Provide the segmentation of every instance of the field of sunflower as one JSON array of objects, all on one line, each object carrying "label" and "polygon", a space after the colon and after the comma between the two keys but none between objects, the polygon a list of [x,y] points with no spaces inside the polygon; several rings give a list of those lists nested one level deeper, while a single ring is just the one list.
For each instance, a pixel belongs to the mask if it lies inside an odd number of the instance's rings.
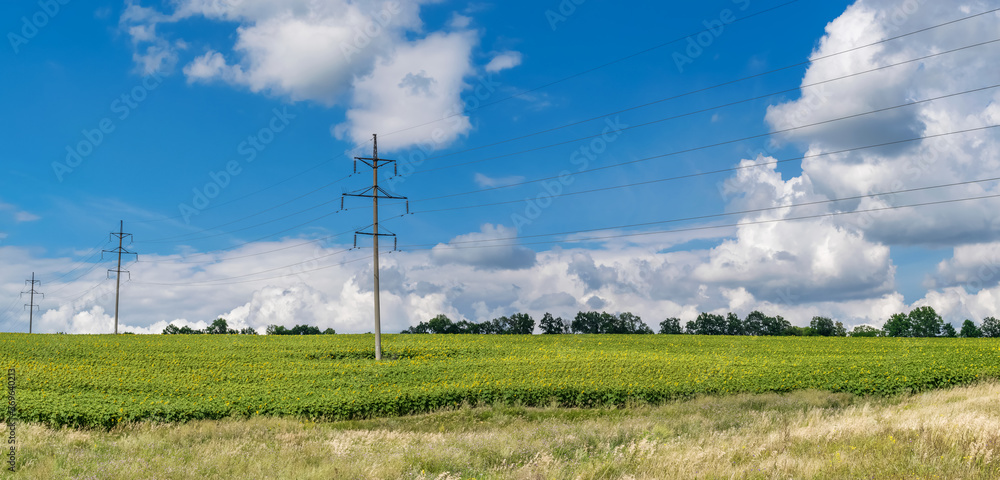
[{"label": "field of sunflower", "polygon": [[234,335],[48,335],[0,334],[0,367],[15,369],[18,419],[54,425],[105,427],[136,420],[180,421],[231,416],[284,415],[328,419],[399,415],[428,411],[463,403],[518,402],[525,405],[597,406],[638,400],[656,402],[702,394],[784,392],[799,389],[818,389],[868,395],[888,395],[967,383],[984,378],[1000,378],[1000,339],[676,336],[672,335],[383,335],[383,362],[373,361],[373,335],[266,336]]}]

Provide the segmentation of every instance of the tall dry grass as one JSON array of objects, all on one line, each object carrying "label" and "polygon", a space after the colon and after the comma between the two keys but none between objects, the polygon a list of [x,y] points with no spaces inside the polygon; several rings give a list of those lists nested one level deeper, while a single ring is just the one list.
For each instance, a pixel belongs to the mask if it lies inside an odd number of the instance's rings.
[{"label": "tall dry grass", "polygon": [[327,423],[313,423],[277,418],[193,422],[177,425],[134,424],[109,431],[52,430],[32,423],[18,426],[18,473],[3,472],[0,478],[51,479],[218,479],[407,478],[442,479],[477,478],[547,479],[788,478],[899,478],[1000,479],[1000,383],[983,384],[892,399],[864,399],[826,392],[708,397],[656,406],[638,405],[622,409],[521,408],[516,406],[468,407],[419,416]]}]

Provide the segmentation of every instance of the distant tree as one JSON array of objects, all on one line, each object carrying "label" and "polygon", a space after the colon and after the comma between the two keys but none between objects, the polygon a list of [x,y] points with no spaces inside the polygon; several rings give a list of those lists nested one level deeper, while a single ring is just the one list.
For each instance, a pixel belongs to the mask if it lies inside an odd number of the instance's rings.
[{"label": "distant tree", "polygon": [[327,335],[331,335],[336,334],[335,330],[332,328],[326,328],[322,333],[322,334]]},{"label": "distant tree", "polygon": [[908,317],[910,321],[912,337],[935,337],[940,335],[943,324],[943,319],[931,306],[923,306],[914,309],[909,313]]},{"label": "distant tree", "polygon": [[976,326],[972,320],[966,319],[963,323],[960,331],[959,336],[966,338],[977,338],[982,336],[982,332]]},{"label": "distant tree", "polygon": [[585,312],[582,311],[577,313],[571,324],[571,329],[573,333],[590,334],[594,334],[601,333],[601,314],[595,311]]},{"label": "distant tree", "polygon": [[428,321],[428,326],[430,333],[439,334],[458,333],[457,328],[451,320],[445,314],[440,314]]},{"label": "distant tree", "polygon": [[322,333],[318,327],[306,325],[296,325],[287,333],[290,335],[318,335]]},{"label": "distant tree", "polygon": [[228,328],[228,325],[226,320],[222,318],[215,319],[210,326],[205,329],[205,334],[235,334],[239,333],[236,330]]},{"label": "distant tree", "polygon": [[838,321],[835,323],[834,332],[834,336],[842,337],[846,337],[847,336],[847,332],[842,322]]},{"label": "distant tree", "polygon": [[501,317],[486,321],[478,325],[478,333],[483,334],[504,334],[508,327],[506,317]]},{"label": "distant tree", "polygon": [[476,334],[481,333],[481,325],[464,319],[454,323],[453,329],[453,333],[460,334]]},{"label": "distant tree", "polygon": [[515,313],[510,316],[507,321],[509,334],[525,335],[529,335],[533,334],[535,326],[535,321],[529,314],[523,313]]},{"label": "distant tree", "polygon": [[957,335],[956,329],[954,327],[951,323],[944,323],[941,332],[941,336],[949,338],[955,338]]},{"label": "distant tree", "polygon": [[743,330],[745,335],[757,336],[764,335],[764,319],[767,317],[762,313],[755,310],[747,315],[743,323]]},{"label": "distant tree", "polygon": [[792,326],[790,325],[783,330],[781,335],[786,336],[815,336],[815,332],[812,328],[808,327],[804,327]]},{"label": "distant tree", "polygon": [[782,335],[791,328],[791,324],[781,316],[770,317],[762,315],[762,322],[761,335],[774,336],[778,336]]},{"label": "distant tree", "polygon": [[726,317],[726,323],[725,334],[728,335],[738,336],[739,335],[745,335],[744,324],[740,318],[734,312],[729,312]]},{"label": "distant tree", "polygon": [[1000,322],[995,318],[993,316],[984,318],[981,324],[980,329],[982,336],[987,337],[994,337],[992,338],[1000,337]]},{"label": "distant tree", "polygon": [[256,330],[250,327],[246,327],[246,328],[241,329],[239,333],[243,335],[256,335],[258,334]]},{"label": "distant tree", "polygon": [[269,325],[266,329],[266,335],[318,335],[322,333],[318,327],[306,325],[296,325],[290,329],[279,325]]},{"label": "distant tree", "polygon": [[550,313],[546,312],[539,323],[539,326],[543,334],[563,334],[572,332],[570,324],[565,321],[560,317],[553,317]]},{"label": "distant tree", "polygon": [[597,317],[597,330],[595,333],[607,334],[622,331],[623,327],[618,324],[619,318],[612,314],[605,312],[600,312]]},{"label": "distant tree", "polygon": [[624,334],[650,334],[654,333],[641,319],[640,317],[629,312],[624,312],[614,315],[609,315],[610,328],[607,329],[607,333]]},{"label": "distant tree", "polygon": [[834,336],[836,330],[836,326],[833,320],[829,318],[820,316],[814,316],[810,323],[810,328],[814,331],[815,335],[822,336]]},{"label": "distant tree", "polygon": [[188,326],[178,327],[172,324],[168,324],[163,331],[162,334],[203,334],[206,332],[202,330],[193,329]]},{"label": "distant tree", "polygon": [[266,327],[266,335],[280,335],[284,334],[288,330],[283,326],[271,324]]},{"label": "distant tree", "polygon": [[721,315],[702,312],[696,318],[693,322],[688,322],[688,333],[700,335],[724,335],[726,332],[726,319]]},{"label": "distant tree", "polygon": [[892,337],[908,337],[912,336],[912,327],[910,318],[906,314],[900,313],[892,315],[888,321],[883,325],[883,329],[885,336]]},{"label": "distant tree", "polygon": [[662,334],[678,335],[683,333],[683,330],[680,324],[680,320],[674,317],[670,317],[660,322],[660,328],[659,333]]},{"label": "distant tree", "polygon": [[853,328],[849,334],[850,337],[878,337],[884,335],[884,330],[877,329],[866,325],[860,325]]},{"label": "distant tree", "polygon": [[426,322],[419,322],[418,325],[415,325],[401,331],[402,334],[425,334],[430,333],[429,327]]}]

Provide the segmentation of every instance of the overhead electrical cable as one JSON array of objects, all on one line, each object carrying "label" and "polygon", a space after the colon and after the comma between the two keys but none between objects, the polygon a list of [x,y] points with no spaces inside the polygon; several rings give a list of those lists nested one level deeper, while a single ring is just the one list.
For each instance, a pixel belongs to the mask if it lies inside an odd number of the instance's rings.
[{"label": "overhead electrical cable", "polygon": [[[348,175],[287,201],[249,215],[221,224],[208,228],[200,229],[196,232],[191,232],[183,234],[144,241],[143,243],[159,243],[205,232],[215,230],[222,227],[234,224],[276,209],[336,184],[352,176]],[[188,240],[179,240],[183,242]]]},{"label": "overhead electrical cable", "polygon": [[[140,263],[166,263],[199,264],[216,263],[235,259],[252,257],[312,244],[331,239],[354,232],[359,229],[351,229],[339,233],[318,238],[296,244],[256,253],[232,257],[228,257],[222,260],[213,260],[192,262],[169,260],[152,261],[146,260],[141,260]],[[191,254],[180,257],[185,259],[216,254],[234,250],[284,232],[280,231],[257,239],[246,242],[227,248]],[[406,216],[406,214],[403,214],[381,219],[380,222],[385,222]],[[302,226],[313,221],[298,225]]]},{"label": "overhead electrical cable", "polygon": [[[833,82],[920,61],[969,49],[999,42],[999,38],[944,51],[938,52],[907,60],[884,65],[870,69],[807,84],[803,84],[790,88],[714,106],[688,112],[617,130],[622,131],[707,112],[797,91]],[[424,161],[442,158],[503,144],[547,133],[597,120],[605,119],[612,115],[623,113],[701,92],[706,89],[698,90],[664,98],[562,125],[484,145],[469,148],[441,155],[426,158]],[[451,168],[476,162],[466,162],[457,164],[414,171],[404,176]],[[577,141],[603,135],[598,134],[570,141]]]},{"label": "overhead electrical cable", "polygon": [[[694,227],[599,236],[547,241],[509,243],[505,244],[465,246],[448,246],[448,244],[433,244],[400,245],[400,249],[422,250],[434,248],[438,245],[443,245],[449,248],[490,248],[542,244],[573,243],[639,236],[727,228],[801,220],[868,213],[906,208],[913,208],[962,202],[995,198],[1000,198],[1000,193],[980,196],[919,203],[913,204],[871,208],[870,209],[828,213],[778,219],[750,221],[721,225],[711,225]],[[777,208],[789,208],[795,205],[789,205]],[[714,216],[722,216],[730,214],[718,214]],[[496,239],[480,240],[483,241],[491,241]],[[710,216],[701,216],[705,218]],[[614,228],[610,227],[604,229]]]},{"label": "overhead electrical cable", "polygon": [[[762,162],[732,167],[657,179],[572,192],[567,192],[551,196],[554,198],[593,193],[617,189],[663,182],[737,171],[765,166],[771,166],[794,161],[827,156],[912,142],[996,128],[1000,127],[1000,124],[943,133],[921,136],[888,142],[801,156],[766,162]],[[524,198],[519,199],[487,203],[483,204],[465,205],[432,209],[411,211],[412,214],[417,214],[485,207],[524,202]],[[561,178],[557,176],[531,181],[534,182]]]},{"label": "overhead electrical cable", "polygon": [[[549,233],[542,234],[522,235],[511,237],[500,237],[491,239],[454,241],[449,244],[476,243],[539,237],[566,235],[613,229],[631,228],[677,222],[699,220],[736,215],[741,215],[793,208],[833,203],[906,193],[974,184],[1000,181],[1000,177],[992,177],[990,178],[934,185],[879,193],[875,193],[794,204],[767,207],[756,209],[705,215],[690,217],[622,225]],[[434,245],[438,244],[425,244],[423,245],[404,245],[403,247]]]},{"label": "overhead electrical cable", "polygon": [[[685,95],[704,91],[745,80],[808,64],[815,61],[846,53],[939,28],[1000,11],[1000,7],[916,30],[906,33],[890,37],[874,42],[831,54],[812,58],[806,61],[786,66],[779,69],[761,73],[686,93]],[[602,68],[688,38],[709,30],[703,30],[693,34],[678,38],[669,42],[664,43],[616,60],[561,79],[508,96],[493,102],[481,104],[475,110],[521,96]],[[428,122],[408,127],[385,134],[386,136],[442,121],[464,113],[462,112],[447,116]],[[741,19],[745,19],[795,3],[796,2],[788,2]]]},{"label": "overhead electrical cable", "polygon": [[[138,285],[177,286],[177,287],[192,286],[200,286],[213,285],[217,286],[224,285],[248,283],[271,280],[281,278],[327,269],[373,258],[373,254],[342,262],[335,264],[283,275],[257,279],[246,280],[230,282],[214,283],[215,282],[203,283],[194,282],[188,283],[168,283],[146,282],[134,282]],[[392,253],[391,249],[386,251],[380,251],[380,254],[385,254]]]},{"label": "overhead electrical cable", "polygon": [[[909,102],[892,106],[806,124],[768,132],[675,151],[625,162],[620,162],[612,166],[618,166],[630,164],[712,148],[749,140],[771,136],[778,134],[869,115],[944,99],[997,88],[1000,84],[994,84],[987,86]],[[411,199],[409,203],[415,203],[478,193],[512,187],[537,182],[543,180],[533,180],[531,181],[521,181],[503,185],[425,198]],[[604,166],[584,171],[592,171],[612,167]],[[568,174],[573,175],[585,172],[579,171]],[[557,176],[549,178],[560,178]]]}]

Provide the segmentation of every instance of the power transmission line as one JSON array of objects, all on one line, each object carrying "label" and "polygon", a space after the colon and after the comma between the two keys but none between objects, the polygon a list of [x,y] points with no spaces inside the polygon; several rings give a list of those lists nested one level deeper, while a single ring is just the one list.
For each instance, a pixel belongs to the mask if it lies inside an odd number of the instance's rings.
[{"label": "power transmission line", "polygon": [[[371,198],[373,203],[373,232],[367,232],[363,229],[356,232],[356,235],[367,235],[372,237],[373,241],[374,301],[375,357],[377,361],[381,361],[381,342],[379,280],[379,236],[390,236],[394,238],[394,247],[396,243],[396,235],[392,233],[379,233],[378,198],[403,200],[407,198],[389,193],[378,185],[378,171],[380,167],[391,165],[396,166],[396,160],[379,159],[377,145],[377,136],[373,133],[373,152],[372,157],[355,157],[355,172],[357,167],[357,161],[360,161],[372,169],[373,179],[372,187],[360,190],[354,193],[345,193],[342,197],[342,209],[344,197],[354,197]],[[355,247],[357,241],[355,236]],[[407,212],[409,211],[407,203]]]},{"label": "power transmission line", "polygon": [[[179,287],[216,285],[217,286],[237,284],[250,283],[275,279],[298,275],[331,268],[369,259],[373,257],[372,255],[362,257],[342,262],[336,264],[324,266],[293,273],[263,278],[238,281],[215,282],[197,283],[199,282],[169,283],[145,282],[131,282],[137,285],[172,286]],[[382,254],[392,253],[392,250],[381,250]]]},{"label": "power transmission line", "polygon": [[[353,248],[347,248],[335,252],[315,257],[308,260],[288,265],[268,269],[246,274],[229,277],[215,279],[211,279],[203,282],[190,283],[193,284],[219,284],[219,282],[225,282],[229,280],[253,276],[277,270],[280,270],[312,262],[322,258],[324,258],[353,250]],[[160,285],[160,284],[148,282],[136,282],[137,285]]]},{"label": "power transmission line", "polygon": [[[653,159],[660,158],[698,151],[739,142],[771,136],[778,134],[864,116],[939,100],[997,88],[1000,84],[995,84],[988,86],[909,102],[892,106],[812,123],[724,141],[689,148],[617,164],[616,166],[630,164]],[[414,203],[445,198],[449,198],[511,187],[535,182],[540,180],[534,180],[530,182],[524,181],[498,186],[425,198],[410,200]],[[497,159],[526,152],[517,152],[511,154],[479,160],[475,162]],[[573,175],[582,173],[582,171],[569,174]],[[556,145],[550,145],[542,148],[548,148]]]},{"label": "power transmission line", "polygon": [[[787,93],[796,92],[800,90],[895,67],[994,43],[1000,42],[999,38],[949,50],[938,52],[915,58],[885,65],[866,70],[807,84],[802,84],[795,87],[752,97],[659,119],[651,122],[629,127],[633,128],[707,112]],[[709,87],[691,91],[591,117],[539,131],[487,144],[426,158],[424,161],[438,159],[499,145],[555,131],[589,122],[606,118],[610,116],[650,106],[691,95],[713,87]],[[444,169],[452,167],[445,166],[415,171],[408,175]],[[820,58],[830,58],[844,52],[825,56]],[[765,73],[772,73],[781,70],[773,70]],[[744,77],[742,80],[754,77]]]},{"label": "power transmission line", "polygon": [[[261,193],[312,171],[322,166],[339,159],[347,156],[346,152],[331,159],[324,161],[309,168],[268,186],[228,201],[216,203],[200,210],[205,211],[231,204]],[[183,218],[183,214],[152,220],[138,221],[132,220],[131,223],[137,223],[141,224],[152,223]],[[361,145],[348,150],[349,151],[360,149]]]},{"label": "power transmission line", "polygon": [[[690,91],[666,98],[621,110],[620,112],[631,110],[649,105],[698,93],[743,81],[774,73],[815,62],[876,45],[950,25],[1000,11],[1000,8],[998,8],[966,16],[956,19],[887,38],[878,41],[822,56],[810,58],[809,60],[792,64],[765,72],[743,77],[722,83]],[[551,83],[520,92],[504,99],[498,100],[498,102],[540,89],[606,66],[631,57],[690,37],[692,35],[688,35],[643,51],[597,67]],[[347,156],[346,153],[333,159],[325,161],[279,182],[241,197],[224,202],[215,204],[205,209],[206,210],[229,204],[260,193],[311,171],[319,167],[335,160],[341,156]],[[433,157],[427,159],[441,158],[452,155],[488,147],[494,145],[532,136],[543,133],[594,120],[594,118],[584,120],[511,139],[504,141],[463,150]],[[132,223],[148,223],[179,218],[183,215],[178,215],[162,219],[146,221],[137,221]],[[764,13],[774,8],[778,8],[795,2],[789,2],[744,18],[743,19]],[[397,133],[427,124],[419,124],[399,130],[391,133]],[[412,173],[419,173],[434,170],[432,169],[427,169]],[[435,122],[450,118],[450,116],[436,120]],[[963,48],[971,48],[980,44],[967,46]],[[361,148],[361,146],[357,146],[350,150],[355,150]],[[619,112],[613,112],[605,115],[612,115]],[[487,106],[490,104],[483,104],[479,108]],[[296,198],[296,199],[304,197],[309,193]],[[696,35],[704,31],[691,34]],[[941,53],[951,53],[951,51]],[[937,54],[927,56],[936,56]],[[879,68],[887,68],[888,66]]]},{"label": "power transmission line", "polygon": [[[829,79],[798,86],[794,88],[773,92],[767,94],[672,116],[656,120],[656,121],[630,127],[633,128],[710,111],[772,96],[795,91],[886,69],[968,49],[993,43],[1000,42],[1000,39],[995,39],[923,56]],[[513,141],[571,126],[649,105],[686,95],[680,95],[609,113],[596,117],[571,123],[491,144],[472,148],[435,157],[429,157],[428,159],[447,157],[459,153],[466,152]],[[245,217],[212,227],[213,229],[239,222],[239,221],[256,216],[286,204],[346,179],[349,175],[292,200]],[[235,230],[202,237],[185,239],[185,241],[216,237],[245,230],[281,220],[288,216],[272,220]],[[195,234],[190,233],[148,241],[142,243],[165,243],[169,240]],[[330,202],[328,201],[288,215],[296,215],[317,208]],[[424,173],[430,171],[449,168],[454,166],[445,166],[417,171],[412,173]],[[343,210],[354,210],[370,208],[364,206],[348,208]],[[569,141],[576,141],[593,138],[592,136]],[[563,144],[564,142],[539,148],[546,148]],[[508,155],[513,155],[533,151],[533,150],[518,152]],[[838,54],[831,54],[821,58],[829,58]],[[449,209],[469,208],[467,207],[457,206]],[[211,229],[204,229],[205,232]],[[445,209],[434,210],[440,211]]]},{"label": "power transmission line", "polygon": [[[246,216],[231,221],[208,228],[200,229],[196,232],[192,232],[178,235],[145,241],[144,243],[163,243],[184,237],[213,230],[239,222],[262,214],[281,207],[336,184],[352,176],[348,175],[290,200]],[[329,203],[325,202],[319,205],[285,216],[286,217],[298,214],[310,209]],[[176,240],[177,241],[187,241],[190,239]],[[203,239],[209,237],[199,237]],[[258,226],[263,224],[259,224],[255,226]]]},{"label": "power transmission line", "polygon": [[[477,110],[509,100],[587,74],[621,62],[687,39],[706,32],[711,32],[712,28],[708,28],[665,42],[643,50],[588,69],[578,73],[532,88],[524,90],[492,102],[484,103],[471,110]],[[750,19],[798,2],[800,0],[792,0],[734,20],[731,24]],[[393,131],[382,136],[387,136],[439,122],[465,113],[464,111],[446,116],[435,120]]]},{"label": "power transmission line", "polygon": [[[838,118],[767,133],[676,151],[579,171],[568,174],[572,176],[631,164],[695,151],[785,132],[865,115],[940,99],[974,92],[996,87],[1000,84],[992,86],[946,95]],[[413,202],[421,202],[496,190],[561,178],[562,174],[538,179],[522,181],[504,185],[426,198],[409,200]],[[890,145],[927,138],[931,138],[958,133],[963,133],[997,127],[993,125],[984,127],[896,141],[812,155],[808,155],[800,158],[788,159],[784,161],[827,155],[844,152]],[[221,251],[228,251],[314,222],[338,212],[332,212],[320,216],[300,224]],[[663,181],[721,172],[733,169],[724,169],[711,172],[668,178]],[[310,244],[344,234],[343,233],[303,243],[295,246]],[[457,206],[433,211],[451,210],[474,207]],[[202,252],[185,258],[208,255],[214,252]],[[352,207],[344,210],[350,210],[361,209],[366,207]],[[283,247],[274,251],[287,249],[292,247]],[[254,255],[262,254],[268,252],[262,252]],[[422,213],[429,212],[425,209]]]},{"label": "power transmission line", "polygon": [[[809,60],[790,65],[774,70],[757,74],[690,92],[685,95],[704,91],[745,80],[808,64],[811,62],[872,46],[946,26],[999,11],[1000,7],[976,14],[974,14],[888,38],[875,42],[832,54],[813,58]],[[662,47],[702,33],[707,30],[703,30],[642,51],[570,76],[534,88],[528,89],[493,102],[482,104],[477,109],[499,103],[579,76]],[[457,113],[436,120],[398,130],[386,135],[402,132],[448,119],[461,114]],[[795,2],[789,2],[753,15],[758,15],[774,9],[788,5]],[[749,19],[752,15],[742,19]]]},{"label": "power transmission line", "polygon": [[[145,264],[169,263],[194,264],[208,264],[237,259],[253,257],[313,244],[331,239],[354,232],[359,228],[351,228],[353,229],[292,245],[250,254],[228,257],[222,260],[192,261],[194,262],[168,260],[152,261],[146,260],[141,263]],[[287,229],[249,242],[245,242],[229,248],[198,253],[180,257],[185,259],[227,252],[248,245],[291,229]],[[405,214],[391,217],[381,219],[382,224],[404,216]],[[308,224],[332,214],[327,214],[292,228],[296,228]]]},{"label": "power transmission line", "polygon": [[[806,155],[767,162],[762,162],[745,165],[739,165],[734,167],[681,175],[664,178],[597,188],[580,191],[561,193],[552,197],[556,198],[600,192],[616,189],[691,178],[722,173],[726,173],[765,166],[771,166],[789,162],[821,157],[912,142],[996,128],[1000,127],[1000,124],[937,134],[928,135],[864,146]],[[525,202],[524,198],[519,199],[471,205],[466,205],[414,211],[411,213],[416,214],[484,207]],[[519,183],[519,185],[560,178],[558,175]],[[598,169],[592,169],[574,173],[576,174],[594,171]],[[602,169],[618,166],[617,164],[597,168]]]},{"label": "power transmission line", "polygon": [[29,311],[29,334],[32,333],[33,313],[36,308],[40,308],[38,305],[34,304],[34,298],[35,294],[44,296],[44,294],[35,290],[35,285],[41,285],[41,280],[35,280],[34,271],[30,280],[25,280],[25,284],[29,285],[29,290],[21,292],[21,296],[28,294],[30,299],[30,303],[25,305]]},{"label": "power transmission line", "polygon": [[[715,225],[642,232],[546,241],[508,243],[504,244],[463,246],[449,246],[449,248],[489,248],[544,244],[572,243],[638,236],[695,231],[774,223],[867,213],[900,209],[905,208],[913,208],[995,198],[1000,198],[1000,194],[993,194],[981,196],[919,203],[914,204],[891,206],[841,212],[836,212],[778,219],[751,221],[745,221],[731,224]],[[418,244],[414,245],[401,245],[401,249],[422,250],[431,249],[439,244]],[[562,235],[576,232],[562,232],[558,233],[533,235],[522,237],[508,237],[506,240],[541,236]],[[732,213],[709,215],[691,218],[705,218],[726,216]],[[607,227],[600,229],[594,229],[580,230],[580,232],[604,230],[624,227]],[[771,208],[778,209],[795,207],[796,204]],[[651,223],[663,223],[683,220],[683,219],[671,220]],[[477,242],[493,241],[501,239],[485,239]]]},{"label": "power transmission line", "polygon": [[[487,248],[505,246],[562,243],[567,243],[661,233],[668,233],[730,227],[759,223],[772,223],[772,221],[754,222],[742,222],[734,224],[702,226],[688,228],[561,240],[509,243],[490,245],[480,245],[460,246],[472,244],[575,234],[615,229],[632,228],[659,224],[708,219],[826,204],[922,191],[959,186],[1000,181],[1000,176],[990,178],[925,186],[899,190],[793,204],[730,212],[623,225],[600,227],[560,232],[479,240],[458,241],[447,244],[448,248]],[[168,283],[146,282],[132,282],[138,285],[186,286],[209,285],[224,285],[255,282],[296,275],[303,273],[334,267],[373,257],[369,256],[340,263],[280,276],[234,282],[227,280],[250,276],[299,265],[352,250],[348,249],[335,252],[306,261],[244,275],[217,279],[201,282]],[[777,221],[819,218],[826,216],[844,215],[959,202],[999,197],[1000,195],[983,196],[877,208],[847,212],[839,212],[775,220]],[[421,250],[435,247],[440,243],[402,245],[401,247],[410,250]],[[392,252],[387,250],[380,253]]]},{"label": "power transmission line", "polygon": [[[812,206],[875,197],[892,195],[965,185],[1000,181],[1000,176],[990,178],[934,185],[879,193],[875,193],[794,204],[761,208],[756,209],[673,219],[614,226],[549,233],[496,238],[492,239],[457,241],[449,244],[475,243],[549,236],[565,235],[590,232],[603,230],[631,228],[667,223],[672,223],[684,221],[699,220],[726,216],[739,215],[807,206]],[[403,247],[425,246],[430,244],[422,245],[408,245]]]},{"label": "power transmission line", "polygon": [[[170,243],[183,242],[212,238],[227,235],[238,232],[247,230],[272,223],[284,220],[290,217],[304,213],[334,202],[336,200],[330,200],[281,217],[233,230],[192,238],[177,240],[169,239],[175,237],[170,237],[167,239],[154,240],[143,242],[143,244]],[[259,215],[258,214],[250,215],[252,216]]]},{"label": "power transmission line", "polygon": [[137,253],[129,251],[123,248],[123,242],[124,238],[133,236],[129,233],[123,233],[123,221],[120,221],[120,230],[116,233],[112,232],[110,236],[118,238],[119,242],[118,248],[113,250],[103,250],[103,252],[117,253],[117,266],[115,270],[109,269],[108,274],[112,272],[116,273],[116,281],[115,316],[115,322],[114,333],[118,335],[119,311],[120,290],[121,282],[121,273],[130,273],[127,271],[123,271],[121,267],[121,259],[122,255],[136,255],[136,259],[138,259]]}]

